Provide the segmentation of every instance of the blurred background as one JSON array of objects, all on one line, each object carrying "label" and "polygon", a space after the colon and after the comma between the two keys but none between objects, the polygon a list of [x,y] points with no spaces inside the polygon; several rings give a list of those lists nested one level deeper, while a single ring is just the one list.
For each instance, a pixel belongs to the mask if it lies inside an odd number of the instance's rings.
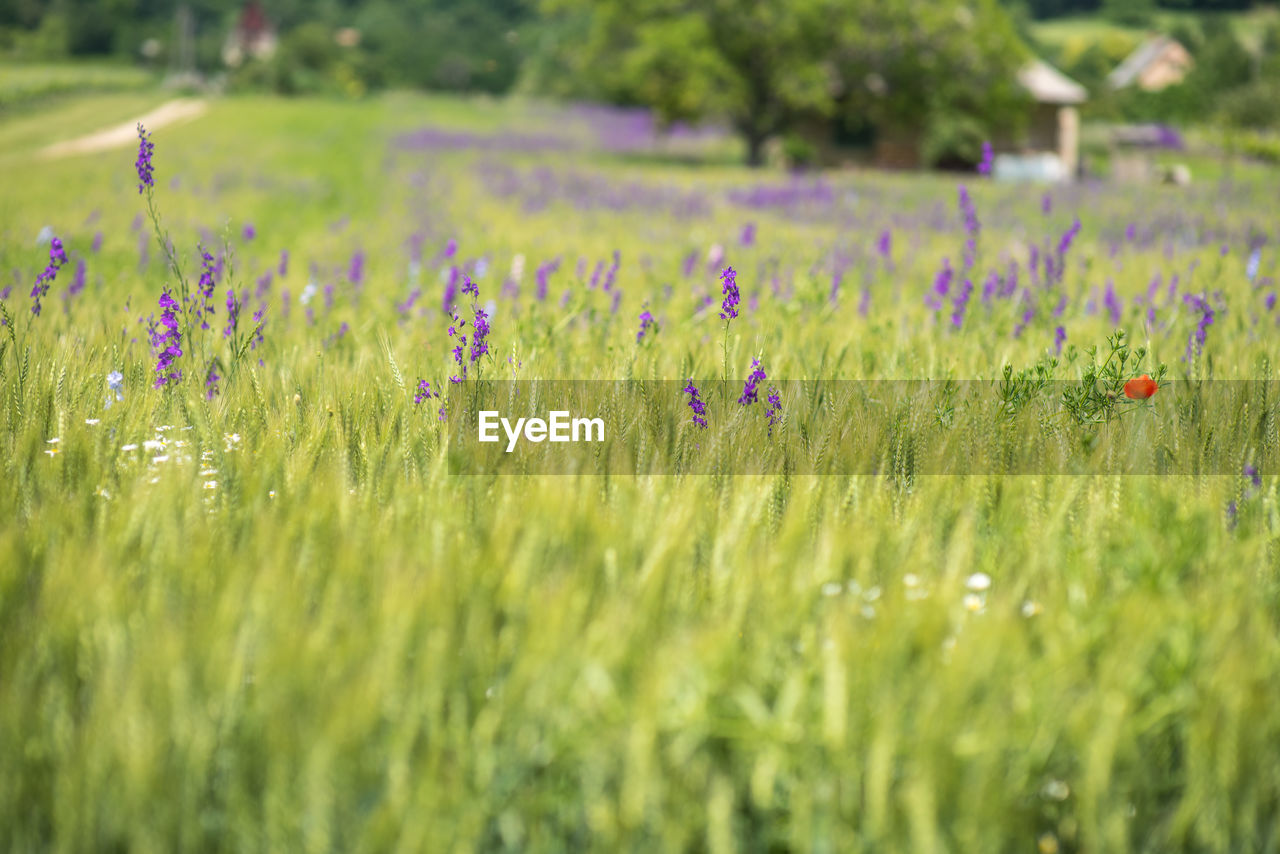
[{"label": "blurred background", "polygon": [[0,119],[62,94],[164,86],[186,92],[368,98],[386,90],[422,90],[476,97],[515,97],[627,108],[596,116],[621,134],[640,126],[661,147],[663,140],[693,133],[721,133],[734,144],[732,157],[756,166],[972,169],[982,161],[984,142],[994,146],[996,177],[1070,178],[1093,175],[1125,180],[1189,181],[1191,171],[1162,155],[1173,152],[1280,163],[1280,11],[1273,5],[1237,0],[691,0],[328,0],[1,0],[0,5]]}]

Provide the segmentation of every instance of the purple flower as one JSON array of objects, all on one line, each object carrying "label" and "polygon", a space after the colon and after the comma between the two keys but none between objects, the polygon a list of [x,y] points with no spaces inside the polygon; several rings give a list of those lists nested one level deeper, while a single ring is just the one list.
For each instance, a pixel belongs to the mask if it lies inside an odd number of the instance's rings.
[{"label": "purple flower", "polygon": [[243,226],[242,234],[244,241],[252,241],[256,235],[256,229],[252,223],[247,223]]},{"label": "purple flower", "polygon": [[765,414],[768,420],[768,435],[771,436],[773,429],[781,419],[781,401],[780,396],[775,387],[770,387],[768,391],[767,400],[767,406]]},{"label": "purple flower", "polygon": [[478,284],[472,280],[469,276],[463,274],[462,278],[463,282],[462,293],[471,295],[475,298],[478,298],[479,293]]},{"label": "purple flower", "polygon": [[760,382],[767,378],[766,374],[760,366],[760,361],[753,358],[752,371],[748,378],[745,382],[743,391],[738,400],[739,405],[746,406],[757,402],[757,387]]},{"label": "purple flower", "polygon": [[169,291],[165,288],[159,301],[162,312],[159,325],[153,329],[151,336],[151,344],[157,355],[155,388],[159,388],[171,381],[181,380],[181,371],[173,369],[173,365],[177,358],[183,355],[180,345],[181,337],[177,317],[178,303],[174,300]]},{"label": "purple flower", "polygon": [[655,333],[658,329],[657,324],[650,311],[645,307],[639,317],[640,326],[636,336],[637,343],[640,343],[644,338],[648,329],[653,326]]},{"label": "purple flower", "polygon": [[226,297],[226,308],[229,319],[223,333],[225,338],[233,335],[238,327],[238,319],[241,307],[241,304],[232,289],[228,289]]},{"label": "purple flower", "polygon": [[210,328],[204,317],[215,312],[212,300],[215,286],[215,268],[213,256],[201,247],[197,247],[201,254],[202,271],[197,286],[197,296],[201,302],[196,305],[195,317],[202,321],[202,330]]},{"label": "purple flower", "polygon": [[697,263],[700,253],[695,249],[690,252],[685,258],[682,265],[682,273],[687,278],[691,276],[696,268]]},{"label": "purple flower", "polygon": [[442,298],[442,311],[446,313],[451,313],[454,309],[456,305],[460,273],[456,266],[450,266]]},{"label": "purple flower", "polygon": [[877,244],[877,250],[886,265],[891,265],[892,259],[892,231],[886,228],[880,235]]},{"label": "purple flower", "polygon": [[420,405],[425,401],[432,398],[439,398],[439,394],[432,390],[429,380],[424,379],[420,379],[414,397],[414,405]]},{"label": "purple flower", "polygon": [[925,304],[936,312],[941,310],[945,298],[949,292],[953,274],[949,258],[944,258],[942,267],[936,276],[931,293],[926,297]]},{"label": "purple flower", "polygon": [[951,321],[954,328],[958,329],[962,326],[968,302],[972,293],[974,287],[971,279],[966,278],[962,283],[953,303],[953,312],[951,316]]},{"label": "purple flower", "polygon": [[721,274],[723,299],[720,313],[720,317],[727,322],[739,316],[738,307],[740,300],[739,290],[736,281],[736,274],[732,267],[725,267]]},{"label": "purple flower", "polygon": [[1253,248],[1246,265],[1246,277],[1251,284],[1255,282],[1259,269],[1261,257],[1261,248]]},{"label": "purple flower", "polygon": [[210,363],[207,373],[205,383],[205,394],[206,400],[212,400],[220,391],[218,384],[221,378],[216,371],[216,363]]},{"label": "purple flower", "polygon": [[613,288],[618,270],[620,265],[620,251],[614,250],[612,259],[612,263],[605,276],[602,289],[607,292]]},{"label": "purple flower", "polygon": [[452,259],[456,254],[458,246],[456,239],[449,239],[443,252],[443,259]]},{"label": "purple flower", "polygon": [[353,285],[358,287],[362,284],[364,277],[364,267],[365,257],[364,252],[358,250],[353,255],[350,261],[347,273],[348,281]]},{"label": "purple flower", "polygon": [[264,341],[263,330],[265,325],[264,316],[266,306],[262,305],[254,314],[253,319],[255,326],[251,343],[250,349],[255,350]]},{"label": "purple flower", "polygon": [[286,275],[289,261],[289,251],[286,249],[281,251],[281,253],[278,268],[278,274],[282,277]]},{"label": "purple flower", "polygon": [[1215,321],[1215,311],[1206,297],[1187,293],[1184,297],[1184,303],[1189,306],[1192,310],[1200,313],[1200,317],[1194,332],[1189,336],[1185,358],[1189,361],[1193,355],[1198,355],[1202,350],[1207,338],[1207,329]]},{"label": "purple flower", "polygon": [[990,175],[992,171],[993,159],[993,150],[990,141],[984,141],[982,145],[982,158],[977,168],[978,173],[982,175]]},{"label": "purple flower", "polygon": [[37,277],[31,293],[34,300],[31,312],[38,317],[41,312],[41,299],[47,294],[61,267],[67,263],[67,257],[60,239],[53,236],[50,241],[49,264]]},{"label": "purple flower", "polygon": [[1055,331],[1055,338],[1054,342],[1055,346],[1055,356],[1061,353],[1063,344],[1065,343],[1066,337],[1065,327],[1061,326],[1058,326]]},{"label": "purple flower", "polygon": [[103,233],[99,231],[95,233],[95,235],[91,247],[91,251],[95,253],[100,252],[103,242]]},{"label": "purple flower", "polygon": [[1122,304],[1115,292],[1113,280],[1108,279],[1107,286],[1104,295],[1104,305],[1107,309],[1109,314],[1112,325],[1119,325],[1122,315]]},{"label": "purple flower", "polygon": [[756,227],[755,222],[748,222],[742,229],[740,237],[740,242],[742,246],[751,246],[755,243]]},{"label": "purple flower", "polygon": [[139,194],[143,192],[145,188],[154,188],[152,155],[155,145],[150,141],[149,136],[140,122],[137,126],[139,141],[139,148],[135,166],[139,181]]},{"label": "purple flower", "polygon": [[546,299],[549,286],[549,276],[553,273],[557,271],[560,265],[560,258],[558,257],[552,261],[546,262],[538,267],[535,274],[536,282],[536,289],[535,293],[536,297],[540,302]]},{"label": "purple flower", "polygon": [[[470,356],[470,364],[475,365],[479,359],[489,352],[489,346],[487,340],[490,330],[489,319],[491,315],[482,308],[475,306],[474,311],[473,329]],[[473,293],[478,297],[478,288],[474,286]]]},{"label": "purple flower", "polygon": [[1243,475],[1250,479],[1251,485],[1255,488],[1260,488],[1262,484],[1261,476],[1257,467],[1251,464],[1246,464],[1243,469]]},{"label": "purple flower", "polygon": [[701,400],[699,391],[693,383],[692,379],[689,379],[687,384],[683,391],[688,394],[690,398],[687,404],[692,412],[692,423],[698,427],[705,429],[708,425],[705,415],[706,413],[705,403]]}]

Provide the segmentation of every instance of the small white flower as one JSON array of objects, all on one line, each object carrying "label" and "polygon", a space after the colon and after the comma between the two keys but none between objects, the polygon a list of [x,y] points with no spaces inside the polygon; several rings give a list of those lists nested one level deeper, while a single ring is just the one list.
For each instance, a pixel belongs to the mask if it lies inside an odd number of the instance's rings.
[{"label": "small white flower", "polygon": [[970,590],[976,592],[983,592],[987,590],[991,587],[991,579],[989,575],[984,572],[978,572],[970,575],[966,582],[966,587]]},{"label": "small white flower", "polygon": [[1041,794],[1047,799],[1058,801],[1064,801],[1070,796],[1070,790],[1068,784],[1062,780],[1051,779],[1042,787]]},{"label": "small white flower", "polygon": [[44,453],[48,455],[52,458],[54,456],[58,453],[57,447],[45,450]]},{"label": "small white flower", "polygon": [[915,588],[919,586],[920,582],[919,576],[914,573],[907,573],[903,578],[903,584],[909,588]]},{"label": "small white flower", "polygon": [[206,477],[218,474],[218,470],[214,468],[207,468],[199,472],[200,476]]},{"label": "small white flower", "polygon": [[270,499],[274,499],[276,496],[276,491],[274,490],[270,490],[268,494]]},{"label": "small white flower", "polygon": [[983,596],[973,593],[969,593],[964,597],[963,602],[965,609],[973,613],[983,613],[985,606],[985,600]]},{"label": "small white flower", "polygon": [[164,455],[159,455],[153,458],[152,461],[153,464],[158,463],[163,463],[169,461],[170,457],[167,453]]},{"label": "small white flower", "polygon": [[100,419],[94,418],[85,419],[85,424],[92,426],[96,425],[100,423]]},{"label": "small white flower", "polygon": [[125,451],[125,452],[137,450],[139,446],[135,443],[131,443],[121,446],[121,451]]},{"label": "small white flower", "polygon": [[209,480],[204,483],[203,488],[209,490],[216,489],[218,486],[218,482],[215,480]]},{"label": "small white flower", "polygon": [[157,451],[164,450],[165,446],[165,442],[162,440],[145,440],[143,443],[143,449],[147,451]]},{"label": "small white flower", "polygon": [[825,596],[830,597],[838,595],[842,592],[842,585],[837,582],[828,582],[822,585],[821,590],[822,595]]},{"label": "small white flower", "polygon": [[46,440],[47,444],[57,444],[60,442],[60,438],[57,437]]},{"label": "small white flower", "polygon": [[864,600],[869,603],[877,601],[880,597],[882,593],[881,589],[877,584],[867,589],[863,595]]},{"label": "small white flower", "polygon": [[876,618],[876,612],[874,606],[865,603],[861,610],[861,615],[866,619],[870,620]]},{"label": "small white flower", "polygon": [[164,432],[169,431],[173,429],[173,425],[163,425],[156,428],[157,432]]},{"label": "small white flower", "polygon": [[1021,612],[1023,617],[1028,619],[1041,613],[1043,609],[1039,603],[1033,600],[1026,600],[1021,607]]}]

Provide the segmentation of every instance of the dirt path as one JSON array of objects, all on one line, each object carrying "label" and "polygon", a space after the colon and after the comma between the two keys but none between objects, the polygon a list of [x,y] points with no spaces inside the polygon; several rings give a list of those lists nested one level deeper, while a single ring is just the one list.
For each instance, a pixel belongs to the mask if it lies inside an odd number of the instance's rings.
[{"label": "dirt path", "polygon": [[104,129],[89,135],[53,144],[39,151],[42,158],[51,159],[124,147],[137,142],[137,124],[142,123],[149,131],[178,122],[196,118],[207,110],[208,105],[204,100],[181,98],[169,101],[144,115],[110,128]]}]

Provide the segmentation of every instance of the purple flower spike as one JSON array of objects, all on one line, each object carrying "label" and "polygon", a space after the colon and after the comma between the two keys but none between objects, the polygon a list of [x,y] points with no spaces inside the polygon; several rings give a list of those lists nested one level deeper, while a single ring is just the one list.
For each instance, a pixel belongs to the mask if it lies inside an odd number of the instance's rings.
[{"label": "purple flower spike", "polygon": [[739,316],[738,307],[740,300],[740,295],[736,280],[736,274],[732,267],[725,267],[721,274],[723,299],[720,314],[721,319],[729,321]]},{"label": "purple flower spike", "polygon": [[159,325],[152,332],[151,344],[157,355],[155,388],[161,388],[171,381],[179,381],[182,375],[180,370],[175,370],[173,366],[177,358],[183,355],[180,345],[181,336],[177,318],[178,304],[167,289],[163,291],[159,302],[162,312]]},{"label": "purple flower spike", "polygon": [[50,241],[49,263],[43,272],[38,275],[31,293],[34,300],[31,312],[38,317],[41,312],[41,299],[47,294],[61,267],[67,263],[67,257],[60,239],[53,236]]},{"label": "purple flower spike", "polygon": [[690,378],[684,390],[690,397],[688,405],[692,412],[692,422],[695,426],[704,429],[709,425],[705,416],[706,410],[705,404],[700,397],[700,392],[694,384]]},{"label": "purple flower spike", "polygon": [[150,140],[149,136],[140,122],[137,126],[139,141],[139,148],[135,165],[139,181],[139,193],[141,194],[145,189],[154,187],[152,155],[153,155],[154,145]]},{"label": "purple flower spike", "polygon": [[752,368],[752,372],[749,376],[744,385],[744,389],[738,400],[739,404],[745,406],[755,403],[758,399],[758,384],[767,378],[766,373],[762,370],[759,359],[753,359]]},{"label": "purple flower spike", "polygon": [[640,326],[636,336],[637,343],[640,343],[644,338],[648,329],[652,327],[656,333],[659,330],[655,320],[650,311],[646,307],[639,316]]},{"label": "purple flower spike", "polygon": [[781,419],[781,400],[776,388],[770,387],[768,392],[767,401],[766,416],[768,420],[768,435],[772,437],[772,431],[777,424]]},{"label": "purple flower spike", "polygon": [[993,150],[990,141],[984,141],[982,147],[982,159],[977,168],[978,173],[985,176],[991,174],[993,163]]}]

